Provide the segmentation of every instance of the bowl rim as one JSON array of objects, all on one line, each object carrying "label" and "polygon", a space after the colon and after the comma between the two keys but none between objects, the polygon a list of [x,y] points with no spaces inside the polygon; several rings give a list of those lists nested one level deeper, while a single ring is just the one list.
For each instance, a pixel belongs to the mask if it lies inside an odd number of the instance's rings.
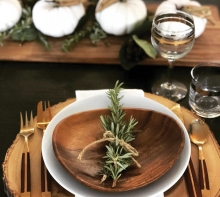
[{"label": "bowl rim", "polygon": [[[106,108],[105,108],[90,110],[82,112],[75,113],[71,115],[66,117],[63,119],[55,126],[52,137],[52,143],[54,152],[57,159],[64,168],[77,180],[92,188],[97,190],[109,192],[119,192],[128,191],[140,188],[145,186],[155,181],[162,176],[170,169],[172,168],[172,167],[179,158],[183,150],[185,141],[184,133],[183,129],[175,119],[169,115],[159,112],[155,110],[140,108],[125,107],[122,109],[127,110],[127,113],[136,111],[136,113],[141,111],[147,113],[153,114],[157,114],[157,116],[165,118],[166,117],[178,127],[178,134],[180,140],[181,138],[181,143],[175,143],[175,154],[172,155],[172,159],[168,160],[167,161],[167,165],[162,165],[164,166],[160,173],[156,173],[160,171],[158,171],[155,173],[151,173],[151,176],[149,176],[149,179],[145,180],[146,178],[139,175],[135,176],[135,178],[139,177],[143,177],[141,179],[141,184],[137,185],[132,185],[132,184],[128,186],[124,185],[124,180],[121,187],[118,188],[117,186],[114,188],[107,186],[109,187],[102,187],[102,185],[97,185],[97,183],[91,182],[90,182],[86,179],[82,177],[81,173],[76,173],[79,171],[70,169],[71,167],[67,164],[70,163],[65,160],[67,159],[62,159],[62,151],[58,142],[58,146],[57,144],[57,138],[59,142],[59,139],[62,137],[59,131],[60,127],[61,127],[66,124],[69,119],[73,120],[75,115],[81,118],[86,114],[83,113],[90,113],[97,112],[99,113],[103,111],[107,112],[110,109]],[[138,162],[138,160],[142,156],[141,154],[136,158]],[[131,144],[137,144],[134,139]],[[169,133],[177,133],[177,132],[173,132],[170,129]],[[163,133],[166,133],[166,130],[163,129]],[[74,158],[73,163],[78,159]],[[135,171],[139,171],[139,168],[136,168]],[[69,131],[67,127],[64,131]],[[144,132],[147,132],[147,129],[144,129]],[[138,146],[137,151],[141,148]],[[99,117],[96,117],[97,121]],[[74,150],[78,150],[76,147]],[[68,143],[69,145],[69,142],[67,138]],[[78,138],[77,136],[73,134],[75,136]],[[166,145],[168,145],[167,142]],[[160,169],[162,169],[161,166]],[[167,139],[168,135],[166,138]],[[101,175],[100,178],[101,180]]]}]

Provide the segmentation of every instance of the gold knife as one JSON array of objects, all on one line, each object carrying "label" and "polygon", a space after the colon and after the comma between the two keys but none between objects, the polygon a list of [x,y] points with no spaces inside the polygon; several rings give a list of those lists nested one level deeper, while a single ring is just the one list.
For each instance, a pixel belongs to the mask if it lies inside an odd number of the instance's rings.
[{"label": "gold knife", "polygon": [[[186,181],[188,192],[190,197],[202,197],[201,189],[197,178],[196,175],[195,171],[191,157],[190,156],[190,160],[188,165],[184,173],[184,176]],[[181,108],[179,104],[176,104],[175,106],[171,108],[171,111],[175,113],[177,116],[183,123],[184,125],[184,120]]]}]

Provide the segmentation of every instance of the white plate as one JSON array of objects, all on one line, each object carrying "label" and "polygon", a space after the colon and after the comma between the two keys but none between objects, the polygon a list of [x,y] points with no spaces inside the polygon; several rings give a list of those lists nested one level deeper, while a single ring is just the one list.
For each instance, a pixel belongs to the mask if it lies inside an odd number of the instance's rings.
[{"label": "white plate", "polygon": [[178,121],[183,128],[184,132],[185,142],[184,148],[178,160],[174,165],[167,173],[157,180],[150,184],[144,187],[134,190],[125,192],[115,193],[108,193],[91,189],[73,178],[61,165],[56,158],[53,150],[52,143],[52,136],[55,126],[63,119],[68,116],[79,112],[101,108],[106,108],[110,105],[110,101],[106,94],[102,94],[100,95],[91,97],[80,100],[69,105],[60,111],[52,120],[48,126],[43,138],[42,145],[42,153],[45,164],[48,170],[54,179],[64,188],[78,197],[104,197],[132,197],[136,196],[141,197],[146,197],[155,196],[160,194],[164,192],[174,185],[180,178],[183,174],[188,164],[190,156],[191,150],[190,142],[187,131],[183,124],[173,112],[161,104],[148,98],[125,94],[121,102],[124,107],[143,108],[159,111],[160,112],[169,115]]}]

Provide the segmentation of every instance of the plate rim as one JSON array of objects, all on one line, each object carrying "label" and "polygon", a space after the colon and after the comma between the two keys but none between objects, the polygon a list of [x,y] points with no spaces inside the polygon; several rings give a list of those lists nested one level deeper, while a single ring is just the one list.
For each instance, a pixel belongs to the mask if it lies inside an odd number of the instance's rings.
[{"label": "plate rim", "polygon": [[[116,196],[120,193],[120,196],[131,196],[135,194],[131,191],[139,192],[138,195],[141,196],[146,196],[146,191],[150,196],[160,194],[165,191],[171,187],[177,182],[184,172],[187,166],[190,157],[191,149],[189,137],[186,128],[176,115],[169,109],[165,106],[154,100],[144,97],[134,95],[130,94],[124,94],[124,98],[122,99],[122,103],[124,103],[124,106],[140,107],[148,109],[151,109],[153,104],[156,110],[164,110],[170,113],[172,118],[173,116],[182,127],[184,132],[185,141],[183,150],[178,160],[170,170],[164,175],[157,180],[150,184],[141,188],[133,190],[122,192],[117,193],[112,192],[108,193],[92,189],[77,181],[70,174],[69,176],[67,172],[59,162],[55,156],[53,151],[52,142],[52,138],[53,128],[58,124],[61,117],[63,118],[75,113],[82,111],[86,111],[91,108],[91,109],[95,109],[100,108],[106,107],[111,104],[105,93],[93,96],[76,101],[70,104],[57,113],[52,120],[48,126],[46,131],[43,137],[42,144],[42,153],[45,164],[48,170],[54,179],[64,188],[68,191],[78,196],[91,196],[91,193],[93,193],[97,196],[109,196],[109,194]],[[64,178],[78,185],[76,186],[84,191],[77,189],[70,184],[63,180]],[[167,179],[170,174],[173,180],[168,183],[164,183],[163,179]],[[160,187],[155,190],[157,191],[152,191],[157,183],[160,183]],[[180,173],[177,175],[172,175],[174,170]],[[102,99],[102,101],[97,103],[97,99]],[[150,107],[143,104],[152,104]],[[57,170],[63,173],[56,173]],[[181,165],[183,169],[178,169]],[[89,102],[94,104],[87,105]],[[133,100],[137,101],[134,104]],[[74,109],[77,111],[70,111]],[[47,157],[48,152],[50,156]]]}]

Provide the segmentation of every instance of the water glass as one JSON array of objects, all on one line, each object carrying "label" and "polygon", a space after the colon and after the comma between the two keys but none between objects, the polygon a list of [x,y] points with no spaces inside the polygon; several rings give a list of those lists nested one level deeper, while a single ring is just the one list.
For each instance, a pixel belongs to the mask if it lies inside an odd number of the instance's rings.
[{"label": "water glass", "polygon": [[204,63],[195,67],[191,70],[191,74],[192,80],[190,85],[189,100],[189,105],[194,112],[198,115],[205,118],[213,118],[219,116],[220,116],[220,64],[208,63]]}]

